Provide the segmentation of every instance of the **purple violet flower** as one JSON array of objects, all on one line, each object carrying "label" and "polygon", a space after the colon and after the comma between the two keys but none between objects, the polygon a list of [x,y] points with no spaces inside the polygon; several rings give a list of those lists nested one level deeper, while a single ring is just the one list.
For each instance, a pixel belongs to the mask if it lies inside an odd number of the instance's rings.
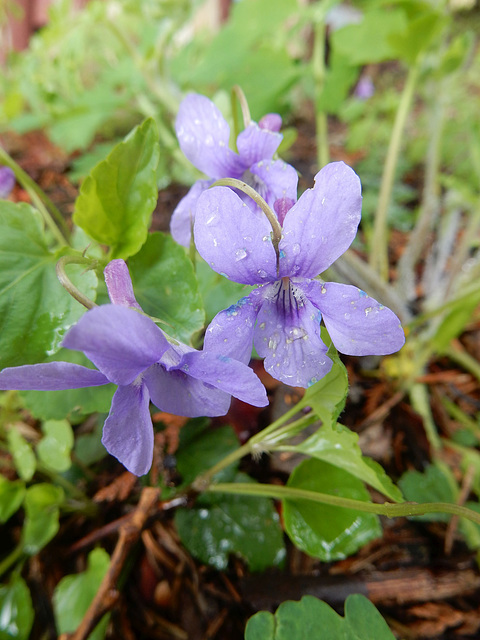
[{"label": "purple violet flower", "polygon": [[334,344],[341,353],[352,355],[382,355],[396,352],[404,343],[404,333],[395,314],[356,287],[314,279],[346,251],[355,237],[361,214],[361,183],[355,172],[341,161],[326,165],[316,176],[314,187],[303,193],[296,203],[285,198],[276,203],[275,212],[282,229],[277,252],[272,242],[272,227],[263,212],[251,209],[229,188],[213,187],[202,194],[198,201],[194,231],[197,250],[215,271],[236,282],[259,286],[236,304],[218,314],[207,329],[205,344],[210,348],[221,345],[243,362],[247,362],[251,356],[252,340],[259,355],[265,358],[264,367],[275,378],[293,386],[308,387],[328,373],[332,364],[320,335],[320,322],[322,318]]},{"label": "purple violet flower", "polygon": [[0,166],[0,199],[7,199],[14,187],[16,181],[14,172],[10,167],[4,166]]},{"label": "purple violet flower", "polygon": [[189,417],[224,415],[228,410],[232,395],[255,406],[264,406],[268,403],[264,387],[251,369],[244,364],[216,352],[198,351],[188,346],[168,338],[154,322],[142,313],[135,298],[127,266],[123,260],[113,260],[105,268],[105,279],[112,304],[95,307],[84,314],[77,324],[70,329],[63,340],[62,346],[83,352],[99,370],[65,362],[55,362],[7,368],[0,372],[0,390],[56,390],[95,386],[111,383],[118,385],[109,414],[104,424],[102,442],[109,453],[116,457],[128,470],[137,475],[145,475],[152,464],[153,450],[153,430],[149,407],[150,399],[160,410]]},{"label": "purple violet flower", "polygon": [[[208,180],[198,180],[176,207],[173,213],[170,227],[172,236],[179,244],[188,247],[190,243],[196,205],[199,195],[219,178],[232,178],[241,179],[252,187],[272,206],[276,200],[283,197],[296,198],[297,176],[295,169],[283,161],[272,159],[283,137],[279,132],[281,125],[281,117],[277,114],[268,114],[262,118],[258,124],[253,122],[237,136],[238,154],[229,149],[230,127],[214,103],[204,96],[191,93],[182,101],[176,120],[175,127],[181,150],[194,166],[208,176]],[[255,207],[251,200],[246,198],[249,206]]]}]

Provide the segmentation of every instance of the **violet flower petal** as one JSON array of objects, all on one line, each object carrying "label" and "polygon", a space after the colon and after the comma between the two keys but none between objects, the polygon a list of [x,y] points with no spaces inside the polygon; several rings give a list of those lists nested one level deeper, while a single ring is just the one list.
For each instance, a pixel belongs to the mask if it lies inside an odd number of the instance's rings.
[{"label": "violet flower petal", "polygon": [[291,386],[309,387],[329,372],[333,363],[327,355],[327,348],[320,336],[320,314],[310,302],[301,287],[288,280],[287,282],[280,281],[271,285],[258,314],[254,335],[254,345],[259,355],[265,358],[264,363],[265,370],[275,378]]},{"label": "violet flower petal", "polygon": [[355,237],[361,216],[361,183],[355,172],[343,162],[335,162],[327,165],[316,175],[314,187],[304,192],[296,203],[285,216],[283,227],[283,237],[279,245],[282,257],[280,261],[280,276],[292,276],[315,277],[329,267],[350,245]]},{"label": "violet flower petal", "polygon": [[260,128],[256,123],[252,123],[243,130],[237,137],[237,148],[241,158],[247,167],[262,160],[270,160],[282,141],[283,135],[264,128]]},{"label": "violet flower petal", "polygon": [[397,316],[389,309],[370,297],[363,291],[354,286],[328,282],[323,284],[317,281],[312,281],[309,288],[308,295],[313,304],[320,310],[326,327],[335,346],[341,353],[358,356],[365,355],[386,355],[398,351],[403,345],[405,341],[404,333]]},{"label": "violet flower petal", "polygon": [[186,353],[182,359],[182,370],[192,377],[200,380],[237,398],[242,401],[257,407],[265,407],[268,403],[265,388],[252,369],[238,361],[223,355],[216,355],[207,351],[197,352]]},{"label": "violet flower petal", "polygon": [[251,358],[253,341],[253,332],[257,314],[263,300],[259,290],[254,290],[248,296],[244,297],[233,305],[217,314],[206,329],[204,341],[204,349],[209,352],[232,357],[247,365]]},{"label": "violet flower petal", "polygon": [[104,385],[110,382],[106,376],[99,371],[76,364],[65,362],[51,362],[7,368],[0,372],[0,390],[61,390]]},{"label": "violet flower petal", "polygon": [[[250,182],[251,186],[264,198],[269,206],[273,209],[275,201],[283,198],[287,198],[292,201],[292,204],[296,202],[297,196],[298,175],[295,169],[290,165],[281,160],[261,161],[252,165],[250,168],[251,177]],[[243,200],[251,206],[252,200],[247,196],[248,200]]]},{"label": "violet flower petal", "polygon": [[159,360],[169,346],[168,342],[161,331],[151,319],[134,310],[118,305],[103,305],[87,311],[65,336],[62,345],[67,348],[82,351],[111,382],[120,385],[130,384],[136,377],[148,367]]},{"label": "violet flower petal", "polygon": [[16,180],[13,170],[9,167],[4,166],[0,166],[0,199],[6,199],[10,194],[14,187]]},{"label": "violet flower petal", "polygon": [[149,368],[144,375],[144,381],[149,391],[152,402],[161,410],[170,413],[187,417],[197,417],[201,416],[212,417],[226,414],[230,405],[231,399],[230,395],[218,389],[206,384],[201,380],[192,377],[180,370],[174,370],[166,371],[160,363]]},{"label": "violet flower petal", "polygon": [[217,179],[224,177],[238,177],[247,167],[243,161],[229,147],[230,127],[214,103],[204,96],[192,93],[186,96],[180,105],[175,125],[176,132],[180,147],[184,154],[193,165],[208,176]]},{"label": "violet flower petal", "polygon": [[201,193],[207,189],[215,180],[199,180],[193,184],[188,192],[180,201],[174,210],[171,218],[170,225],[171,235],[177,243],[188,248],[191,241],[197,201]]},{"label": "violet flower petal", "polygon": [[138,476],[146,474],[152,465],[154,433],[149,408],[149,392],[143,384],[132,384],[125,386],[120,386],[114,394],[109,415],[104,424],[103,430],[102,443],[110,454],[117,458],[130,472]]},{"label": "violet flower petal", "polygon": [[276,255],[271,240],[271,226],[263,212],[251,209],[229,187],[214,187],[202,193],[198,200],[194,228],[195,243],[199,253],[215,271],[236,282],[247,284],[260,284],[276,279]]},{"label": "violet flower petal", "polygon": [[136,300],[129,271],[126,262],[121,259],[115,259],[108,263],[104,270],[104,276],[110,300],[113,304],[135,308],[141,311],[141,307]]}]

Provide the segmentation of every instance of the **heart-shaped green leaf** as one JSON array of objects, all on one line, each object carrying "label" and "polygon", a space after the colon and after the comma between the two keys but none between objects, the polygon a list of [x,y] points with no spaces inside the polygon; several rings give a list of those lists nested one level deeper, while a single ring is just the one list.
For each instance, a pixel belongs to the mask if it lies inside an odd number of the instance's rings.
[{"label": "heart-shaped green leaf", "polygon": [[[376,515],[319,503],[307,500],[294,499],[283,499],[283,513],[285,528],[289,536],[296,546],[310,555],[327,562],[344,558],[354,553],[365,544],[381,535],[381,528]],[[304,461],[294,469],[287,483],[289,487],[366,501],[370,500],[369,494],[361,481],[341,469],[319,460],[312,459]]]}]

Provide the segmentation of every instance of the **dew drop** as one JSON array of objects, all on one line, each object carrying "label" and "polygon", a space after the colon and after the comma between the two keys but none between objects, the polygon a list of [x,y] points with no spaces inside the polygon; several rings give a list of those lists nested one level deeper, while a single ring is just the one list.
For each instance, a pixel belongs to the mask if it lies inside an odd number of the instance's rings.
[{"label": "dew drop", "polygon": [[238,249],[235,253],[235,260],[238,261],[242,260],[242,259],[246,258],[247,254],[247,252],[243,249]]},{"label": "dew drop", "polygon": [[267,274],[265,270],[261,269],[260,268],[257,272],[257,275],[261,278],[267,278]]},{"label": "dew drop", "polygon": [[350,313],[346,313],[345,312],[344,317],[346,320],[350,319]]},{"label": "dew drop", "polygon": [[300,252],[300,245],[298,243],[294,243],[292,247],[292,251],[294,255],[298,255]]}]

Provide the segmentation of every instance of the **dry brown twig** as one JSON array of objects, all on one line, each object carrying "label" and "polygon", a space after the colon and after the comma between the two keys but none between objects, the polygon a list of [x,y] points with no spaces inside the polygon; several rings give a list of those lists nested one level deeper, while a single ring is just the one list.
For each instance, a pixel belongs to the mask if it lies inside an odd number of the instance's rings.
[{"label": "dry brown twig", "polygon": [[120,527],[118,541],[111,559],[109,568],[102,582],[81,623],[75,632],[62,634],[58,640],[86,640],[104,615],[113,607],[119,596],[116,585],[129,551],[141,535],[142,530],[152,512],[157,506],[160,493],[158,489],[151,487],[145,487],[142,491],[138,505],[129,518]]}]

